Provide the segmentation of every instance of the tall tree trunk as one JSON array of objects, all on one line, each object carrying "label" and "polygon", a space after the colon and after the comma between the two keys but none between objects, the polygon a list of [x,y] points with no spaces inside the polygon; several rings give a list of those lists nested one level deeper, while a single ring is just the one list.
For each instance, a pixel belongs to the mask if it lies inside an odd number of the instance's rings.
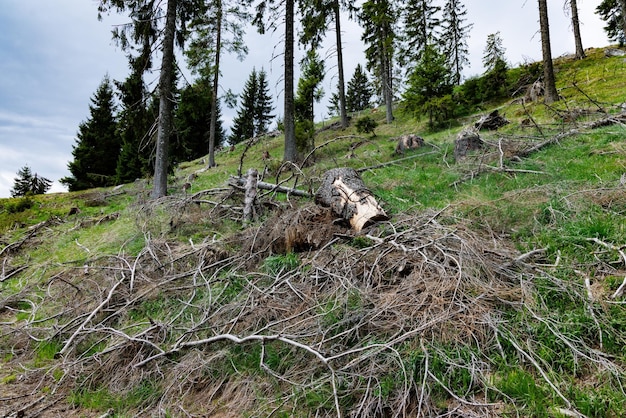
[{"label": "tall tree trunk", "polygon": [[581,59],[585,58],[585,54],[584,49],[582,44],[582,40],[580,30],[580,24],[577,5],[577,0],[569,0],[571,9],[571,15],[572,25],[574,33],[576,53],[576,59]]},{"label": "tall tree trunk", "polygon": [[294,107],[294,0],[286,0],[285,5],[285,42],[284,71],[284,126],[285,132],[284,157],[284,161],[296,161],[297,153],[296,147],[295,132]]},{"label": "tall tree trunk", "polygon": [[390,124],[393,120],[393,101],[392,78],[392,73],[390,67],[390,63],[386,51],[383,52],[381,60],[382,60],[381,66],[382,72],[382,80],[383,85],[382,87],[386,110],[386,122]]},{"label": "tall tree trunk", "polygon": [[174,65],[174,43],[176,20],[177,0],[168,0],[162,50],[162,59],[159,83],[159,116],[155,163],[154,180],[152,195],[155,199],[167,195],[168,156],[169,140],[172,125],[173,101],[171,96]]},{"label": "tall tree trunk", "polygon": [[340,9],[339,0],[335,0],[333,7],[334,9],[335,28],[336,36],[336,42],[338,65],[339,109],[341,127],[345,129],[348,125],[348,120],[346,108],[345,82],[344,73],[341,30],[340,15]]},{"label": "tall tree trunk", "polygon": [[621,8],[622,26],[623,36],[626,37],[626,0],[619,0],[620,10]]},{"label": "tall tree trunk", "polygon": [[217,12],[216,44],[215,59],[212,90],[211,105],[211,116],[209,134],[209,154],[207,167],[210,168],[215,166],[215,145],[217,116],[217,101],[219,81],[221,47],[222,18],[223,19],[222,0],[216,0]]},{"label": "tall tree trunk", "polygon": [[541,41],[543,57],[544,81],[545,94],[544,99],[545,103],[551,103],[558,100],[558,93],[556,89],[556,85],[553,66],[549,30],[548,12],[547,5],[547,0],[538,0],[540,20]]}]

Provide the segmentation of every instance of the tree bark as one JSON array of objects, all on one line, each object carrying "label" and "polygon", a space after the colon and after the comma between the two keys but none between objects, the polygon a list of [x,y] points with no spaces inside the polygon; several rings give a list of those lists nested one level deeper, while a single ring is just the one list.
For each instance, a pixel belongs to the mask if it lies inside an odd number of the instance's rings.
[{"label": "tree bark", "polygon": [[155,163],[154,180],[152,195],[155,199],[167,195],[167,186],[169,137],[171,133],[173,106],[173,101],[171,95],[174,64],[174,42],[176,23],[176,18],[177,0],[168,0],[164,33],[162,52],[162,59],[159,82],[159,116]]},{"label": "tree bark", "polygon": [[345,80],[344,73],[341,30],[340,15],[340,9],[339,0],[335,0],[333,7],[334,7],[335,30],[336,34],[336,42],[338,65],[339,109],[341,127],[345,129],[348,125],[348,121],[346,107]]},{"label": "tree bark", "polygon": [[585,54],[584,49],[582,44],[582,40],[580,30],[580,24],[579,17],[578,13],[577,0],[569,0],[571,9],[571,15],[572,25],[574,33],[576,54],[576,59],[585,59]]},{"label": "tree bark", "polygon": [[215,167],[215,142],[217,118],[217,99],[219,83],[220,60],[221,50],[221,37],[223,13],[221,0],[216,0],[217,12],[216,48],[215,55],[215,62],[213,78],[211,105],[211,116],[209,132],[209,152],[207,168]]},{"label": "tree bark", "polygon": [[296,161],[297,155],[295,135],[294,104],[294,0],[286,0],[285,5],[285,41],[284,72],[285,76],[284,85],[284,128],[285,130],[284,155],[283,161]]},{"label": "tree bark", "polygon": [[248,223],[253,220],[255,216],[255,212],[254,205],[256,201],[257,191],[258,176],[258,172],[255,168],[250,168],[247,174],[247,178],[245,188],[245,193],[243,215],[243,220],[244,224]]},{"label": "tree bark", "polygon": [[620,7],[621,11],[622,22],[622,28],[623,34],[626,38],[626,0],[619,0]]},{"label": "tree bark", "polygon": [[363,228],[374,222],[390,219],[377,202],[370,191],[365,186],[363,181],[358,173],[353,168],[336,168],[328,171],[324,174],[321,186],[315,196],[315,202],[323,206],[330,207],[335,215],[349,222],[351,226],[356,232],[360,232]]},{"label": "tree bark", "polygon": [[548,17],[547,0],[538,0],[540,20],[541,41],[542,45],[544,77],[544,82],[545,92],[544,101],[548,104],[559,100],[557,92],[552,59],[551,46],[549,30],[549,22]]}]

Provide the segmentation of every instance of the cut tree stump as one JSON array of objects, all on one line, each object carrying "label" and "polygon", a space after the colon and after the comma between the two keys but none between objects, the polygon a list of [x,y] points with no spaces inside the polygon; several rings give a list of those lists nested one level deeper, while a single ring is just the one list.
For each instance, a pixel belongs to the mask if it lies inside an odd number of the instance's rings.
[{"label": "cut tree stump", "polygon": [[500,115],[497,109],[487,115],[480,118],[474,125],[475,128],[479,130],[487,129],[490,130],[496,130],[510,123],[507,119]]},{"label": "cut tree stump", "polygon": [[322,183],[315,196],[315,202],[323,206],[330,207],[333,213],[343,219],[349,222],[351,226],[356,232],[360,232],[363,228],[374,222],[390,219],[378,203],[370,191],[365,185],[359,174],[353,168],[336,168],[326,172],[323,177]]},{"label": "cut tree stump", "polygon": [[424,146],[424,139],[417,135],[413,134],[408,134],[410,135],[405,135],[401,137],[398,141],[395,151],[395,155],[403,155],[405,150],[417,149],[418,148]]},{"label": "cut tree stump", "polygon": [[475,150],[481,149],[484,145],[482,140],[476,129],[470,128],[471,129],[466,129],[459,133],[455,142],[454,153],[455,161],[466,156],[468,152]]}]

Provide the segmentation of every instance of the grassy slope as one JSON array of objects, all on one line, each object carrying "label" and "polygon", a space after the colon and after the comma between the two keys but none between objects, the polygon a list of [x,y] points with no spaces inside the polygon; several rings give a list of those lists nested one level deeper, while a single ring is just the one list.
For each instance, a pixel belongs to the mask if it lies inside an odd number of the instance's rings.
[{"label": "grassy slope", "polygon": [[[282,255],[253,245],[286,220],[273,218],[271,209],[280,206],[291,220],[305,215],[289,207],[295,199],[269,195],[259,223],[242,232],[236,209],[209,202],[239,205],[241,197],[217,192],[237,170],[244,146],[217,154],[218,168],[200,173],[186,196],[179,188],[188,176],[202,167],[199,161],[181,164],[172,179],[170,197],[158,202],[148,201],[149,185],[139,181],[121,188],[34,197],[32,209],[9,214],[17,199],[0,200],[0,256],[3,265],[0,286],[0,398],[11,413],[36,400],[30,411],[100,415],[108,410],[119,416],[147,413],[157,415],[208,414],[304,416],[336,413],[386,417],[403,410],[411,415],[456,412],[470,416],[496,415],[555,416],[575,412],[590,416],[623,416],[626,315],[622,298],[611,299],[625,275],[626,195],[621,175],[626,171],[625,129],[619,123],[585,131],[585,123],[619,111],[614,105],[626,102],[624,59],[603,57],[598,49],[585,61],[557,61],[557,77],[563,100],[550,107],[540,104],[500,103],[498,108],[512,123],[496,133],[480,133],[488,148],[460,162],[453,161],[453,141],[459,131],[477,117],[468,117],[439,132],[427,131],[424,121],[399,115],[392,125],[383,124],[381,113],[364,113],[380,121],[374,138],[353,131],[324,130],[317,136],[316,162],[298,177],[298,186],[315,188],[323,171],[336,166],[367,167],[391,161],[396,137],[408,133],[422,134],[428,146],[405,155],[417,157],[361,174],[392,218],[392,222],[369,231],[373,237],[342,237],[316,251]],[[282,152],[281,138],[263,140],[246,151],[243,167],[276,169]],[[183,348],[142,368],[129,367],[161,350],[169,350],[178,343],[226,334],[258,336],[258,340],[240,344],[224,341]],[[520,160],[515,153],[574,128],[580,130]],[[326,367],[317,363],[312,351],[322,356],[342,355]],[[290,340],[259,343],[260,335],[285,334]],[[438,280],[452,282],[452,288],[429,288]],[[538,126],[521,128],[520,121],[531,117]],[[575,122],[565,122],[563,115],[581,111]],[[265,149],[274,157],[268,164],[260,159]],[[199,204],[190,203],[189,195],[213,189],[195,197]],[[403,257],[413,269],[404,274]],[[423,333],[405,335],[422,326]],[[441,327],[430,323],[444,317]],[[73,206],[81,212],[67,215]]]}]

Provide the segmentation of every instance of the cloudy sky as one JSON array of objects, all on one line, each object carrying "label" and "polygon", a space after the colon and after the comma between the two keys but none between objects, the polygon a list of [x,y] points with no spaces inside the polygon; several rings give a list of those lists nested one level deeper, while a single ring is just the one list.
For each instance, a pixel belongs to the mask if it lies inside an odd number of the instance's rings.
[{"label": "cloudy sky", "polygon": [[[35,172],[54,181],[52,192],[65,191],[57,180],[70,174],[67,169],[79,124],[88,118],[90,100],[106,74],[117,80],[123,80],[128,72],[124,53],[111,42],[111,31],[114,25],[126,22],[121,16],[106,17],[102,22],[97,20],[97,0],[3,0],[0,12],[0,132],[0,198],[9,197],[18,169],[27,165]],[[464,71],[467,76],[483,73],[481,60],[487,36],[499,31],[506,51],[506,58],[512,65],[541,59],[537,4],[535,0],[465,0],[469,22],[474,24],[469,40],[470,66]],[[231,58],[224,58],[223,87],[238,94],[253,67],[266,69],[272,81],[271,92],[279,102],[282,89],[278,80],[282,71],[280,58],[270,59],[280,53],[280,33],[260,36],[251,30],[248,42],[250,53],[243,63]],[[564,0],[549,0],[552,52],[555,57],[574,51],[572,30],[563,8]],[[599,1],[579,0],[583,47],[603,47],[609,43],[602,29],[603,23],[594,12]],[[346,64],[346,78],[350,78],[357,63],[364,64],[360,39],[360,27],[347,21],[344,25],[344,56]],[[329,74],[323,88],[328,92],[334,91],[336,84],[334,65],[329,60]],[[229,125],[233,112],[224,107],[225,126]],[[324,116],[326,106],[318,106],[318,118]],[[155,82],[157,75],[153,74],[146,77],[147,82]]]}]

